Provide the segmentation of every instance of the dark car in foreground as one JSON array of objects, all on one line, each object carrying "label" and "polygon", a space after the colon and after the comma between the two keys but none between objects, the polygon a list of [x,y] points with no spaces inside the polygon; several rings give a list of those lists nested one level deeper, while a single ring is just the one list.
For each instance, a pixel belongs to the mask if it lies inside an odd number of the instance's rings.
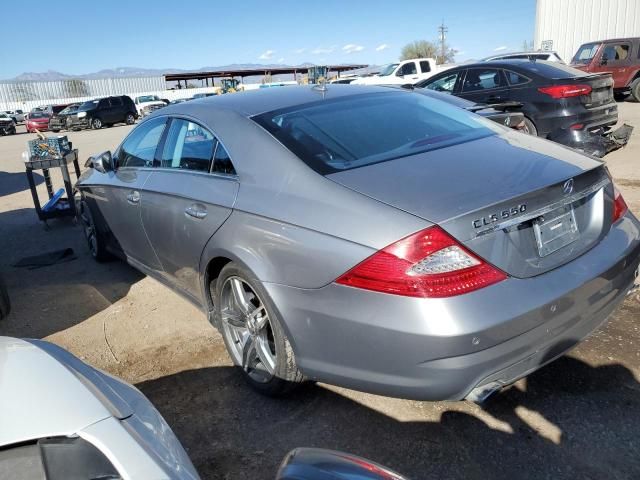
[{"label": "dark car in foreground", "polygon": [[85,102],[80,105],[75,112],[73,112],[66,117],[67,127],[71,129],[82,129],[86,128],[99,129],[105,126],[111,126],[117,123],[125,123],[128,125],[133,125],[138,117],[137,109],[132,99],[126,95],[101,98]]},{"label": "dark car in foreground", "polygon": [[514,101],[522,103],[521,111],[525,116],[526,132],[578,148],[588,145],[593,135],[602,136],[618,121],[618,111],[613,95],[613,80],[609,74],[596,74],[586,73],[557,62],[520,60],[486,62],[455,67],[421,82],[415,86],[452,94],[477,103],[493,104]]},{"label": "dark car in foreground", "polygon": [[50,117],[48,126],[49,130],[56,133],[64,129],[70,130],[72,128],[73,124],[71,117],[71,115],[77,111],[81,104],[79,103],[75,103],[67,106],[59,112],[55,113]]},{"label": "dark car in foreground", "polygon": [[634,285],[640,259],[640,223],[628,209],[604,164],[563,146],[509,129],[465,110],[411,90],[348,85],[259,90],[169,105],[141,122],[114,151],[93,156],[78,183],[80,219],[92,254],[99,261],[114,253],[199,305],[221,332],[231,358],[254,388],[269,394],[281,394],[307,378],[379,394],[418,399],[480,399],[557,358],[601,326]]}]

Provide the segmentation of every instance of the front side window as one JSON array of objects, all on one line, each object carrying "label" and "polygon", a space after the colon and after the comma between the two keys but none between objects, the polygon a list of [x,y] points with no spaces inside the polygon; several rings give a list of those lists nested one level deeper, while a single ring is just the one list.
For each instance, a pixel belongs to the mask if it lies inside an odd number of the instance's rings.
[{"label": "front side window", "polygon": [[630,44],[609,44],[606,45],[602,54],[601,61],[602,65],[613,64],[619,62],[623,62],[627,60],[629,56],[630,48]]},{"label": "front side window", "polygon": [[[315,171],[322,175],[421,153],[487,136],[501,130],[499,126],[457,107],[419,93],[398,91],[347,96],[265,113],[252,118]],[[428,168],[428,158],[425,158],[425,168]]]},{"label": "front side window", "polygon": [[148,121],[141,124],[136,128],[132,132],[125,140],[119,150],[117,157],[119,167],[149,167],[153,166],[154,156],[166,124],[165,118],[159,117]]},{"label": "front side window", "polygon": [[160,167],[165,168],[180,169],[196,171],[209,172],[211,166],[214,149],[216,141],[212,134],[203,127],[193,122],[183,119],[173,119],[170,126],[161,158]]},{"label": "front side window", "polygon": [[479,91],[497,88],[505,86],[500,70],[496,69],[469,69],[466,74],[463,86],[463,92],[468,92]]},{"label": "front side window", "polygon": [[441,92],[449,93],[453,93],[454,88],[460,72],[456,72],[444,76],[426,85],[425,88],[436,91]]},{"label": "front side window", "polygon": [[400,76],[413,75],[417,74],[417,71],[415,62],[411,62],[404,64],[398,71],[397,76]]},{"label": "front side window", "polygon": [[398,65],[397,63],[392,63],[394,64],[389,64],[385,66],[380,70],[379,75],[380,76],[386,76],[391,75]]},{"label": "front side window", "polygon": [[119,97],[113,97],[110,99],[112,107],[113,106],[122,106],[123,104],[122,99]]}]

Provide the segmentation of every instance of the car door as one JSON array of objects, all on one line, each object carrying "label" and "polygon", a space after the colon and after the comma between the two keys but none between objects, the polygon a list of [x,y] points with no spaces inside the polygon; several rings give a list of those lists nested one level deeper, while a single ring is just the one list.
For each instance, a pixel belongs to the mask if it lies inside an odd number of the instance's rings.
[{"label": "car door", "polygon": [[124,116],[123,112],[124,106],[122,99],[119,97],[110,97],[110,109],[109,116],[110,118],[108,123],[112,124],[124,121]]},{"label": "car door", "polygon": [[231,213],[239,185],[232,163],[222,143],[206,128],[192,119],[173,117],[170,121],[163,143],[160,159],[146,183],[142,200],[142,216],[144,228],[161,263],[167,280],[197,301],[201,301],[202,295],[200,288],[199,271],[200,257],[208,241]]},{"label": "car door", "polygon": [[98,197],[96,202],[111,231],[130,262],[135,266],[158,272],[162,270],[161,264],[155,254],[144,230],[141,218],[140,207],[143,186],[150,176],[155,154],[165,128],[166,118],[160,117],[143,123],[131,132],[114,154],[115,171],[107,173],[104,183],[93,190]]},{"label": "car door", "polygon": [[506,102],[509,98],[509,88],[502,70],[498,68],[471,68],[467,70],[461,85],[460,92],[456,94],[461,97],[477,103],[481,103],[492,104]]},{"label": "car door", "polygon": [[631,43],[626,41],[605,42],[597,55],[590,71],[595,73],[606,72],[612,74],[614,82],[614,88],[621,88],[627,85],[628,79],[631,69],[631,54],[632,52]]}]

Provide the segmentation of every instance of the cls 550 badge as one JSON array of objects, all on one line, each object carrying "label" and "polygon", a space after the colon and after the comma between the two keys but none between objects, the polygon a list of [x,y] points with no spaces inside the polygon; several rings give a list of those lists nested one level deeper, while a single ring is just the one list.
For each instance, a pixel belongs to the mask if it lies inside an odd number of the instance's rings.
[{"label": "cls 550 badge", "polygon": [[502,210],[502,211],[487,215],[481,218],[475,219],[472,223],[474,228],[480,228],[484,226],[488,226],[498,222],[504,220],[520,215],[526,212],[526,204],[520,204],[507,209]]}]

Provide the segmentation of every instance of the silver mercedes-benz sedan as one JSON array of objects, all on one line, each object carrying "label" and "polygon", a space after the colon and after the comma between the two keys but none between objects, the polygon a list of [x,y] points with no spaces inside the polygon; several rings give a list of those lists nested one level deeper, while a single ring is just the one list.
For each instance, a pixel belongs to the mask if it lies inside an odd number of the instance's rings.
[{"label": "silver mercedes-benz sedan", "polygon": [[628,209],[603,163],[551,142],[519,133],[418,92],[380,87],[328,85],[264,89],[167,106],[141,122],[114,151],[94,156],[79,183],[81,218],[92,254],[99,260],[118,252],[133,266],[173,288],[198,305],[221,332],[230,355],[253,386],[264,393],[278,394],[307,379],[393,396],[418,399],[480,399],[526,375],[559,356],[596,330],[635,285],[640,257],[640,224]]}]

